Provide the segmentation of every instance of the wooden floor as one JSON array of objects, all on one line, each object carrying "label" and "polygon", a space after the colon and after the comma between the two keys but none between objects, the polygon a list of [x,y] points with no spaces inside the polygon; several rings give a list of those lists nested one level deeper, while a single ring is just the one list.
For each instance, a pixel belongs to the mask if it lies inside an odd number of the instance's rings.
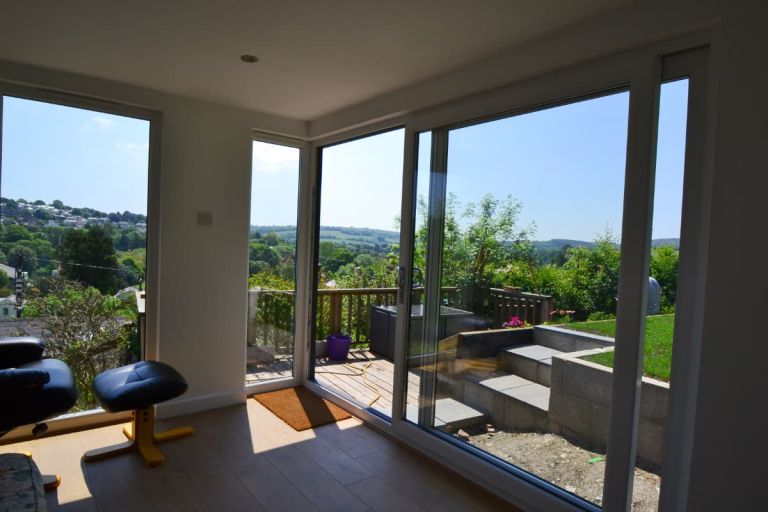
[{"label": "wooden floor", "polygon": [[217,511],[268,511],[281,512],[304,511],[430,511],[439,512],[515,510],[460,478],[380,435],[354,418],[308,431],[296,432],[255,401],[249,398],[246,405],[229,407],[159,422],[160,428],[191,424],[197,432],[191,437],[161,445],[167,461],[158,468],[147,468],[135,453],[88,464],[81,463],[81,455],[86,450],[122,441],[121,426],[113,426],[0,447],[0,452],[31,450],[43,474],[58,472],[64,480],[58,490],[45,494],[51,511]]}]

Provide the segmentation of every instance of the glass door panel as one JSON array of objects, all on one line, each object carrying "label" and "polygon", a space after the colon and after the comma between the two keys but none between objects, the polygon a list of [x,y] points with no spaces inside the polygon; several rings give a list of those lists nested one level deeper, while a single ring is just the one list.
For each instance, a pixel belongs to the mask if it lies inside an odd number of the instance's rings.
[{"label": "glass door panel", "polygon": [[253,141],[250,221],[249,256],[246,384],[255,384],[294,376],[297,223],[299,178],[301,150],[297,148],[259,141]]},{"label": "glass door panel", "polygon": [[[407,420],[452,437],[454,443],[478,449],[517,474],[536,475],[557,487],[561,493],[600,504],[602,497],[613,373],[593,360],[614,349],[614,330],[594,328],[616,322],[629,97],[628,92],[619,92],[525,114],[419,136],[418,201],[413,267],[415,277],[424,274],[423,293],[420,282],[412,284],[412,306],[408,344]],[[427,156],[431,152],[428,189],[425,185]]]},{"label": "glass door panel", "polygon": [[399,249],[404,130],[398,129],[322,148],[318,264],[316,268],[316,292],[314,326],[314,358],[312,365],[316,382],[348,400],[376,414],[391,418],[393,390],[395,329],[397,314],[397,269]]}]

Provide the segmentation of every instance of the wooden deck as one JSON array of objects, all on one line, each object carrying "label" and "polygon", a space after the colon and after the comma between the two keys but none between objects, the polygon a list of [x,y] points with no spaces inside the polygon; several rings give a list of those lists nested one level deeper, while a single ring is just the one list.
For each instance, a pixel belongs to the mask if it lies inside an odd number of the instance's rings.
[{"label": "wooden deck", "polygon": [[247,363],[246,370],[246,384],[253,384],[280,378],[292,377],[293,371],[293,356],[277,356],[271,364],[259,363]]},{"label": "wooden deck", "polygon": [[[338,362],[318,357],[315,372],[317,382],[326,387],[365,408],[369,407],[391,417],[394,374],[394,365],[392,361],[370,351],[352,349],[346,362]],[[246,384],[252,384],[292,376],[293,357],[277,357],[271,364],[248,364],[248,371],[246,375]],[[409,372],[408,403],[416,405],[418,401],[419,379],[417,374]]]},{"label": "wooden deck", "polygon": [[[341,362],[331,361],[326,358],[318,359],[315,371],[316,382],[347,398],[365,408],[371,408],[386,415],[391,417],[392,411],[393,386],[394,378],[394,363],[382,356],[366,350],[351,350],[347,362]],[[408,404],[418,404],[419,380],[419,375],[409,371],[408,378]]]}]

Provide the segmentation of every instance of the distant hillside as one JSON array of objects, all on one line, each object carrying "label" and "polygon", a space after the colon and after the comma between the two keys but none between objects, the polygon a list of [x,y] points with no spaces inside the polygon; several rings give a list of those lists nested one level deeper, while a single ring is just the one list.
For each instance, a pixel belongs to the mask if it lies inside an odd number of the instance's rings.
[{"label": "distant hillside", "polygon": [[572,247],[586,247],[590,248],[594,246],[593,242],[565,239],[552,239],[547,241],[534,241],[533,243],[536,250],[543,251],[550,251],[554,250],[558,251],[567,246]]},{"label": "distant hillside", "polygon": [[[325,241],[354,246],[375,246],[380,247],[384,244],[388,249],[391,245],[399,243],[399,232],[366,228],[322,226],[320,228],[320,240]],[[263,236],[270,232],[274,232],[281,238],[290,242],[295,242],[295,226],[251,226],[252,233],[258,232]]]},{"label": "distant hillside", "polygon": [[[361,228],[321,226],[320,231],[320,240],[355,246],[379,246],[383,244],[388,246],[399,243],[399,233],[394,231]],[[533,242],[535,249],[542,254],[560,252],[564,247],[585,247],[590,248],[594,246],[594,242],[569,239],[553,239]],[[283,239],[290,242],[295,242],[295,226],[251,226],[251,231],[259,233],[263,236],[270,232],[274,232]],[[679,248],[679,238],[665,238],[663,239],[656,239],[652,241],[653,247],[669,245]]]},{"label": "distant hillside", "polygon": [[679,249],[680,243],[680,238],[663,238],[657,239],[652,240],[652,247],[667,246],[672,246],[677,249]]}]

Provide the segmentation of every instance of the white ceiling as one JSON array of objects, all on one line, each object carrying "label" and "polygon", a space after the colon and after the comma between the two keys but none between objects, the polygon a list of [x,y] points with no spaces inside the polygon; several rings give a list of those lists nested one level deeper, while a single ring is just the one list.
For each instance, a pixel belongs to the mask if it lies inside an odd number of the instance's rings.
[{"label": "white ceiling", "polygon": [[[625,4],[630,0],[266,0],[26,0],[0,0],[0,59],[58,69],[128,83],[191,97],[306,120],[310,120],[457,68],[498,51]],[[239,56],[246,53],[257,55],[261,61],[253,65],[240,62]]]}]

